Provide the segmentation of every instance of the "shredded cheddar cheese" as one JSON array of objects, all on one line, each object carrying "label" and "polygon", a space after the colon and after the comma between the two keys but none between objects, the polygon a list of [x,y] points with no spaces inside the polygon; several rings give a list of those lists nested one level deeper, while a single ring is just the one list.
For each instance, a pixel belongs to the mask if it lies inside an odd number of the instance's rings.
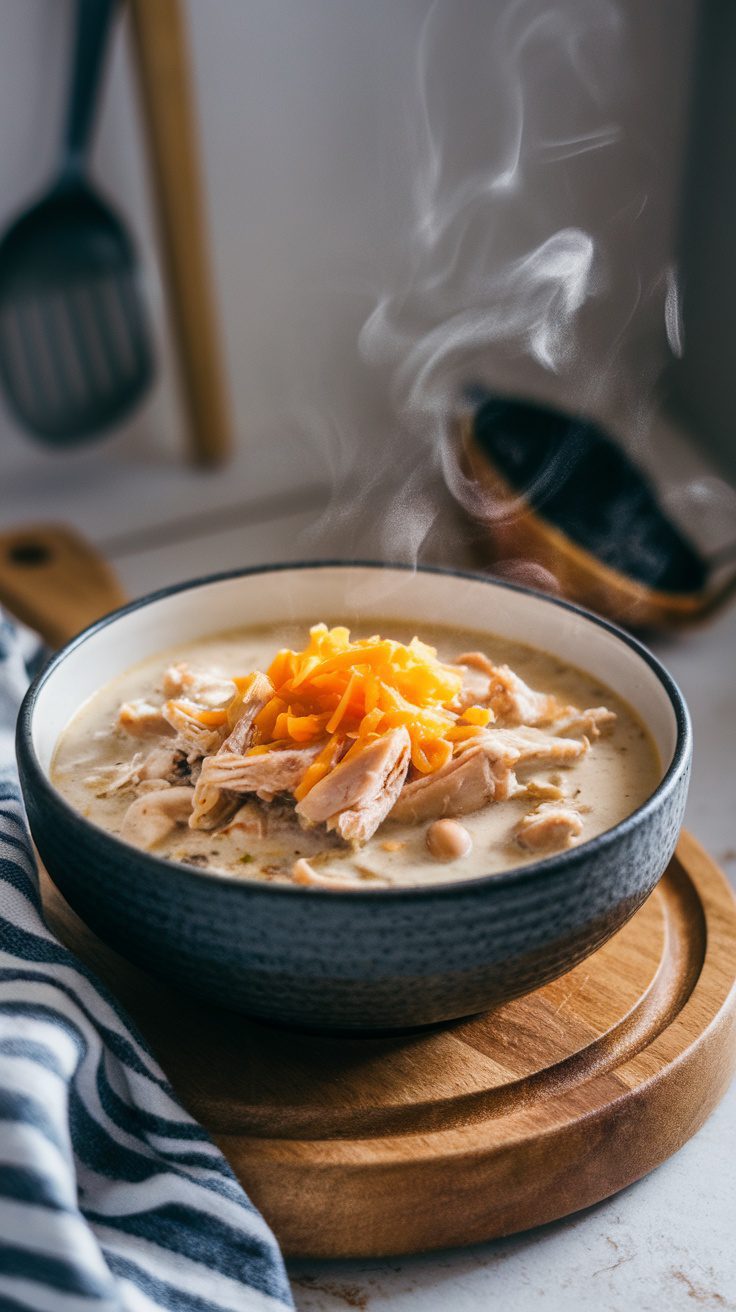
[{"label": "shredded cheddar cheese", "polygon": [[174,700],[169,701],[166,705],[175,709],[195,720],[204,727],[220,727],[227,723],[227,712],[226,708],[210,709],[188,700]]},{"label": "shredded cheddar cheese", "polygon": [[[471,707],[461,713],[455,706],[462,687],[462,673],[438,660],[436,650],[415,638],[407,645],[377,635],[352,641],[348,628],[315,625],[303,651],[279,650],[267,671],[275,692],[254,720],[255,736],[249,754],[297,746],[321,746],[294,795],[299,800],[340,761],[345,761],[380,736],[402,725],[410,736],[412,768],[421,773],[433,773],[449,761],[456,745],[479,733],[494,717],[487,707]],[[234,679],[238,691],[232,703],[241,700],[251,677]]]}]

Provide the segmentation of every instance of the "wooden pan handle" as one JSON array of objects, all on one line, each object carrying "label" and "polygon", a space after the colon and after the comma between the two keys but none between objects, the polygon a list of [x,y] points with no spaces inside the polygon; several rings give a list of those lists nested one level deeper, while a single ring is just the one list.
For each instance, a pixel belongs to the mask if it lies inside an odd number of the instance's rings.
[{"label": "wooden pan handle", "polygon": [[96,619],[125,602],[125,595],[111,568],[83,538],[66,526],[38,525],[20,528],[0,534],[0,603],[19,619],[36,630],[52,648],[60,646]]},{"label": "wooden pan handle", "polygon": [[207,257],[206,229],[185,20],[181,0],[131,0],[132,30],[145,123],[172,329],[176,341],[182,386],[188,415],[192,456],[198,464],[213,465],[222,462],[229,453],[231,442],[225,383],[219,347],[214,293]]}]

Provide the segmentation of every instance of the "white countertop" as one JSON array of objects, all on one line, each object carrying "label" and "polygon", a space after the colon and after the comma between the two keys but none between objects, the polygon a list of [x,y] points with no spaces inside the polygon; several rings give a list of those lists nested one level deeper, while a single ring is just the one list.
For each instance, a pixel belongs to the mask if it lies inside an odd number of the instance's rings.
[{"label": "white countertop", "polygon": [[[702,1130],[673,1158],[640,1183],[580,1215],[516,1237],[467,1249],[414,1258],[364,1262],[293,1262],[290,1267],[299,1312],[388,1312],[483,1312],[492,1307],[507,1312],[587,1312],[594,1307],[602,1312],[692,1312],[692,1308],[736,1309],[736,1089],[735,1085]],[[306,497],[297,511],[276,518],[269,504],[222,513],[222,505],[237,506],[230,470],[205,481],[179,466],[146,469],[144,505],[139,473],[104,473],[104,466],[75,460],[76,475],[61,491],[56,479],[34,480],[33,496],[16,496],[6,523],[67,517],[96,540],[109,542],[122,582],[132,595],[196,574],[272,560],[346,553],[343,534],[324,522],[315,528],[316,496]],[[687,817],[688,825],[736,883],[736,818],[733,747],[736,728],[736,611],[735,605],[704,629],[653,644],[680,684],[690,704],[695,728],[695,764]]]}]

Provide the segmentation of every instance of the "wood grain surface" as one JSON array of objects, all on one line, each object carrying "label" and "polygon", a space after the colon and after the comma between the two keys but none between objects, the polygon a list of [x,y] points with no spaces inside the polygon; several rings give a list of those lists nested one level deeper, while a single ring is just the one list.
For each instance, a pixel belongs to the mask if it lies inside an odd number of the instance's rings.
[{"label": "wood grain surface", "polygon": [[231,448],[230,418],[208,246],[203,186],[184,0],[131,0],[133,43],[139,81],[167,295],[194,461],[209,466],[225,460]]},{"label": "wood grain surface", "polygon": [[0,534],[0,602],[18,618],[38,632],[51,647],[58,647],[105,613],[123,604],[126,598],[110,566],[80,535],[67,526],[44,524],[26,526]]},{"label": "wood grain surface", "polygon": [[596,954],[547,987],[482,1016],[424,1031],[389,1037],[346,1038],[280,1030],[205,1006],[132,967],[94,938],[44,875],[44,899],[53,929],[103,977],[139,1024],[181,1099],[216,1139],[289,1255],[329,1257],[390,1255],[475,1242],[549,1221],[590,1205],[641,1177],[673,1153],[698,1129],[724,1092],[736,1061],[736,910],[728,883],[693,838],[685,834],[659,888],[631,921]]}]

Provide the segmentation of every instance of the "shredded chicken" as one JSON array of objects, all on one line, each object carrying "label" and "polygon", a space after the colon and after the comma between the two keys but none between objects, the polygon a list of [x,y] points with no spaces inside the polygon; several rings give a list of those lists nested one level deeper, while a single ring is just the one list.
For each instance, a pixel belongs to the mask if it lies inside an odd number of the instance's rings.
[{"label": "shredded chicken", "polygon": [[522,726],[511,728],[496,728],[495,726],[486,730],[473,741],[479,744],[492,760],[501,762],[509,768],[516,769],[532,765],[557,766],[571,764],[585,754],[590,747],[586,738],[576,739],[562,737],[548,733],[536,727]]},{"label": "shredded chicken", "polygon": [[280,792],[292,792],[316,753],[316,748],[307,747],[299,749],[288,749],[250,756],[244,756],[223,752],[205,762],[200,779],[203,785],[213,784],[217,787],[241,793],[253,792],[263,800],[269,802]]},{"label": "shredded chicken", "polygon": [[131,736],[137,738],[147,738],[171,735],[174,731],[164,715],[161,706],[156,706],[144,699],[138,699],[121,705],[118,715],[118,726]]},{"label": "shredded chicken", "polygon": [[86,777],[85,782],[101,797],[111,797],[117,793],[149,786],[154,780],[159,788],[163,785],[187,782],[193,783],[192,775],[193,771],[186,754],[183,750],[168,742],[153,748],[148,754],[136,752],[130,761],[102,767]]},{"label": "shredded chicken", "polygon": [[567,764],[579,758],[587,748],[585,741],[558,739],[533,728],[522,727],[517,729],[489,729],[469,741],[462,751],[438,771],[407,783],[391,813],[393,820],[416,823],[443,817],[467,814],[477,811],[492,801],[501,801],[526,791],[516,777],[516,770],[528,765]]},{"label": "shredded chicken", "polygon": [[468,656],[463,656],[456,661],[453,668],[457,668],[461,674],[463,682],[461,690],[456,699],[454,704],[460,713],[472,705],[489,706],[490,680],[488,672],[468,662]]},{"label": "shredded chicken", "polygon": [[234,681],[216,671],[191,667],[185,662],[181,662],[168,668],[163,675],[163,692],[167,699],[183,698],[209,709],[225,707],[232,699],[236,691]]},{"label": "shredded chicken", "polygon": [[421,823],[450,815],[455,816],[469,814],[482,808],[495,798],[497,781],[492,762],[480,746],[472,746],[432,775],[424,775],[405,785],[391,813],[391,819],[404,823]]},{"label": "shredded chicken", "polygon": [[222,829],[222,833],[237,840],[261,840],[265,838],[269,830],[268,817],[265,809],[252,800],[242,803],[238,797],[238,809],[232,818]]},{"label": "shredded chicken", "polygon": [[270,801],[281,792],[293,792],[317,753],[317,748],[306,747],[301,749],[287,749],[249,756],[226,752],[205,758],[195,792],[195,799],[190,827],[207,829],[216,827],[224,819],[223,805],[233,813],[233,793],[235,805],[240,805],[240,794],[254,793],[263,800]]},{"label": "shredded chicken", "polygon": [[551,695],[538,692],[532,689],[506,665],[497,666],[482,652],[468,652],[457,657],[457,663],[474,671],[477,678],[480,674],[485,678],[486,688],[484,700],[493,709],[497,719],[508,725],[527,725],[536,726],[549,724],[562,709],[559,700]]},{"label": "shredded chicken", "polygon": [[146,757],[142,763],[138,772],[141,781],[157,781],[172,784],[187,782],[192,782],[192,765],[188,758],[187,752],[181,747],[175,745],[171,746],[167,744],[154,748]]},{"label": "shredded chicken", "polygon": [[272,695],[273,687],[269,679],[259,672],[254,672],[244,691],[236,695],[228,708],[226,738],[220,737],[215,755],[206,757],[196,782],[195,805],[190,823],[192,828],[214,828],[231,817],[240,803],[232,792],[253,791],[248,789],[228,790],[216,782],[217,770],[210,762],[219,760],[225,770],[232,767],[232,758],[242,759],[253,738],[255,718]]},{"label": "shredded chicken", "polygon": [[558,736],[585,736],[595,738],[612,728],[616,715],[603,706],[582,710],[562,703],[557,697],[534,690],[506,665],[497,666],[481,652],[467,652],[457,658],[457,663],[463,670],[463,697],[467,706],[472,695],[479,704],[489,705],[494,712],[497,721],[506,726],[547,727]]},{"label": "shredded chicken", "polygon": [[139,782],[141,777],[140,772],[144,758],[142,752],[136,752],[129,762],[122,762],[107,766],[100,767],[85,777],[85,783],[90,788],[100,797],[111,797],[118,793],[134,788]]},{"label": "shredded chicken", "polygon": [[296,806],[297,814],[310,824],[325,823],[328,831],[333,830],[346,840],[356,844],[366,843],[391,810],[399,795],[409,767],[411,744],[407,730],[400,728],[385,734],[335,766]]},{"label": "shredded chicken", "polygon": [[123,839],[147,850],[151,849],[164,840],[180,825],[186,824],[192,807],[193,789],[183,786],[166,788],[145,793],[132,802],[125,815],[120,833]]},{"label": "shredded chicken", "polygon": [[526,780],[524,786],[524,792],[526,796],[542,801],[553,800],[561,800],[566,796],[565,791],[561,783],[555,782],[551,779],[532,778]]},{"label": "shredded chicken", "polygon": [[611,731],[616,721],[615,713],[602,706],[579,711],[574,708],[566,708],[565,712],[552,723],[551,727],[557,735],[572,737],[584,736],[590,739],[596,739],[600,736]]},{"label": "shredded chicken", "polygon": [[170,700],[165,703],[162,709],[164,718],[190,750],[202,757],[208,756],[219,748],[227,731],[227,726],[209,726],[203,723],[198,714],[198,709],[195,705],[185,702]]},{"label": "shredded chicken", "polygon": [[583,822],[579,813],[569,804],[558,801],[548,801],[542,803],[533,811],[524,816],[517,827],[515,837],[518,845],[526,849],[540,852],[551,852],[563,849],[571,845],[582,832]]},{"label": "shredded chicken", "polygon": [[543,726],[551,724],[560,711],[561,705],[556,697],[535,691],[528,685],[505,664],[496,668],[490,686],[489,699],[498,719],[510,724],[533,726]]},{"label": "shredded chicken", "polygon": [[291,878],[293,883],[300,885],[318,887],[342,891],[354,891],[360,887],[362,881],[356,878],[344,878],[319,873],[307,859],[300,858],[293,863]]},{"label": "shredded chicken", "polygon": [[272,696],[274,692],[273,685],[267,676],[257,671],[253,675],[248,687],[236,701],[236,706],[228,708],[228,722],[234,725],[220,748],[221,752],[243,753],[251,744],[254,731],[254,720]]}]

